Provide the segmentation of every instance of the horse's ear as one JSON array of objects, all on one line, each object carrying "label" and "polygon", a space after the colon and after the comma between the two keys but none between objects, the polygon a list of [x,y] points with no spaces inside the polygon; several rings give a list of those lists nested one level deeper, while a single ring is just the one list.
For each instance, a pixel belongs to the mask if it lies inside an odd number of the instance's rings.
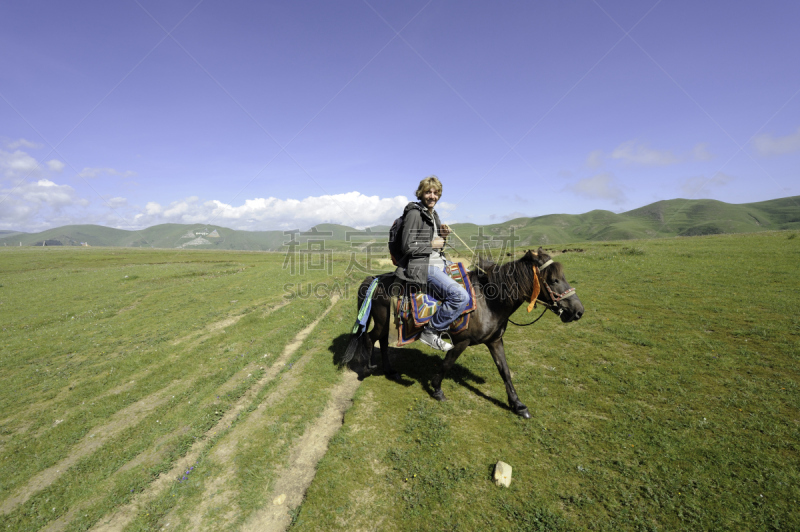
[{"label": "horse's ear", "polygon": [[547,252],[540,246],[536,252],[531,252],[534,259],[537,265],[541,265],[548,261],[551,258]]},{"label": "horse's ear", "polygon": [[538,258],[537,253],[529,249],[523,257],[524,260],[534,262],[538,262]]}]

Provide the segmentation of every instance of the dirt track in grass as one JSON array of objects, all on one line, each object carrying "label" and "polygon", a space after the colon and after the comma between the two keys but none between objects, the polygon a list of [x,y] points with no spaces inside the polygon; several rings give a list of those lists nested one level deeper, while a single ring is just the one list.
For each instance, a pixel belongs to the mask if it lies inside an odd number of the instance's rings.
[{"label": "dirt track in grass", "polygon": [[360,383],[355,372],[344,372],[342,379],[331,392],[331,398],[322,414],[299,439],[293,446],[288,466],[277,472],[275,486],[267,496],[267,506],[247,520],[242,530],[247,532],[284,531],[291,522],[290,512],[298,507],[302,503],[304,495],[314,478],[318,462],[326,453],[329,441],[342,425],[345,413],[352,403],[352,399]]},{"label": "dirt track in grass", "polygon": [[[334,296],[329,307],[317,319],[304,329],[286,346],[281,354],[258,381],[245,392],[236,403],[206,434],[204,438],[198,440],[184,457],[177,461],[170,471],[161,475],[144,491],[128,504],[119,508],[116,512],[99,521],[91,530],[107,532],[123,530],[136,516],[140,509],[160,496],[176,478],[180,476],[195,463],[213,439],[214,435],[231,426],[233,422],[244,410],[250,406],[260,391],[277,376],[291,357],[316,327],[334,307],[339,298]],[[284,379],[281,386],[271,393],[257,411],[263,411],[264,404],[277,400],[277,394],[286,393],[290,379]],[[203,515],[204,511],[202,507],[197,509],[197,515]],[[224,447],[213,452],[224,452]],[[341,425],[341,415],[338,423]]]},{"label": "dirt track in grass", "polygon": [[0,514],[7,514],[19,505],[25,503],[31,496],[53,484],[62,475],[82,458],[89,455],[105,443],[128,427],[142,419],[151,412],[166,402],[176,387],[185,384],[177,382],[132,404],[113,415],[108,423],[93,429],[73,448],[69,455],[54,465],[33,476],[28,483],[17,491],[13,496],[6,499],[0,506]]}]

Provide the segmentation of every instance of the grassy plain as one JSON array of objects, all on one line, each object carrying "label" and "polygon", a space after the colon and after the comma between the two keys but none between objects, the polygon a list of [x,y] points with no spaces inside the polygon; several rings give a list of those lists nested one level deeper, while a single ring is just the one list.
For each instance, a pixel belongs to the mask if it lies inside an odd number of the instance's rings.
[{"label": "grassy plain", "polygon": [[[84,530],[145,490],[162,473],[167,472],[199,440],[208,440],[210,449],[222,435],[209,432],[241,396],[264,374],[292,338],[329,306],[329,300],[311,297],[295,283],[323,283],[333,289],[337,280],[324,269],[305,270],[300,277],[284,266],[283,254],[80,248],[11,248],[0,252],[0,333],[2,385],[0,397],[0,530],[38,530],[45,526],[68,530]],[[152,529],[181,500],[170,492],[168,501],[159,500],[140,512],[130,525],[134,529]],[[328,357],[328,380],[339,373]],[[255,481],[269,483],[269,466]],[[174,483],[184,489],[200,484],[194,477],[192,483]],[[334,259],[336,272],[345,269]]]},{"label": "grassy plain", "polygon": [[[587,311],[580,323],[562,324],[551,314],[529,329],[512,327],[505,333],[508,360],[520,398],[529,406],[533,420],[520,420],[506,409],[505,389],[485,347],[469,348],[442,386],[450,401],[436,404],[428,395],[427,384],[441,357],[428,349],[406,349],[396,353],[397,366],[407,379],[405,386],[379,378],[366,379],[320,467],[291,530],[800,530],[800,299],[800,238],[791,232],[751,234],[581,245],[587,251],[559,256]],[[513,480],[509,490],[495,487],[489,477],[498,459],[513,465]],[[519,310],[515,322],[532,319]]]},{"label": "grassy plain", "polygon": [[[796,507],[800,494],[800,324],[797,299],[800,240],[793,231],[760,234],[581,244],[585,252],[558,255],[587,310],[581,322],[565,325],[549,314],[533,327],[508,329],[505,346],[518,391],[534,418],[525,422],[507,410],[503,384],[484,346],[467,349],[443,387],[450,400],[440,404],[428,396],[428,381],[442,357],[425,347],[394,351],[404,385],[376,376],[364,379],[303,503],[293,514],[293,529],[466,530],[784,530],[800,528]],[[204,443],[192,465],[128,514],[125,530],[237,530],[272,501],[268,497],[299,436],[321,414],[342,374],[335,363],[355,315],[352,286],[290,358],[277,363],[285,346],[329,307],[331,287],[345,287],[348,256],[332,254],[331,271],[312,269],[296,275],[284,267],[284,255],[243,252],[76,248],[8,248],[0,251],[0,530],[88,530],[150,493],[158,478]],[[499,489],[489,479],[497,459],[515,467],[510,489]],[[244,402],[245,409],[221,427],[220,420]],[[272,370],[278,375],[261,389],[256,383]],[[324,286],[311,298],[308,285]],[[516,320],[531,320],[522,310]]]}]

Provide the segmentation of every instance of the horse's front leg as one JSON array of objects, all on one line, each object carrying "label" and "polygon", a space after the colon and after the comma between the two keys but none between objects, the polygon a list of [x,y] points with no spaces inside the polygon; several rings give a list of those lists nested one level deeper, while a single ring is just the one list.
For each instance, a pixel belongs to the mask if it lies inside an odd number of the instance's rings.
[{"label": "horse's front leg", "polygon": [[464,340],[464,341],[456,343],[453,348],[447,352],[444,360],[443,360],[441,372],[433,377],[431,381],[431,385],[433,390],[433,397],[441,402],[447,400],[441,388],[441,384],[446,375],[452,367],[457,359],[469,344],[469,340]]},{"label": "horse's front leg", "polygon": [[526,419],[531,417],[527,407],[519,399],[513,384],[505,355],[503,339],[501,337],[486,344],[493,358],[499,372],[505,384],[508,397],[509,405],[516,414]]}]

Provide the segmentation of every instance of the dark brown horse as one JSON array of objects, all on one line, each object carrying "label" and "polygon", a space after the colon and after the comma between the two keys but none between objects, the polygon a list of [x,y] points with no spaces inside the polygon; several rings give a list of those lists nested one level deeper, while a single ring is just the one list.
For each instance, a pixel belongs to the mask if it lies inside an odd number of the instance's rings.
[{"label": "dark brown horse", "polygon": [[[521,259],[501,265],[483,264],[479,270],[469,272],[476,294],[477,308],[473,311],[468,326],[463,330],[452,335],[454,347],[446,353],[441,370],[432,380],[433,396],[440,401],[447,400],[441,389],[441,383],[460,355],[469,345],[486,344],[504,381],[511,409],[520,417],[531,418],[527,407],[520,401],[512,382],[504,351],[503,336],[508,325],[509,318],[523,303],[528,302],[534,289],[534,265],[538,271],[539,301],[559,315],[563,323],[579,320],[584,312],[583,306],[566,280],[561,263],[553,262],[540,247],[538,252],[528,251]],[[343,362],[347,364],[357,353],[362,364],[369,366],[373,343],[378,340],[382,357],[382,370],[387,378],[397,380],[401,376],[392,368],[388,355],[388,341],[391,294],[397,285],[393,274],[381,275],[373,296],[370,317],[373,322],[372,330],[361,335],[353,334]],[[374,277],[369,277],[360,285],[358,303],[360,309],[368,288]]]}]

